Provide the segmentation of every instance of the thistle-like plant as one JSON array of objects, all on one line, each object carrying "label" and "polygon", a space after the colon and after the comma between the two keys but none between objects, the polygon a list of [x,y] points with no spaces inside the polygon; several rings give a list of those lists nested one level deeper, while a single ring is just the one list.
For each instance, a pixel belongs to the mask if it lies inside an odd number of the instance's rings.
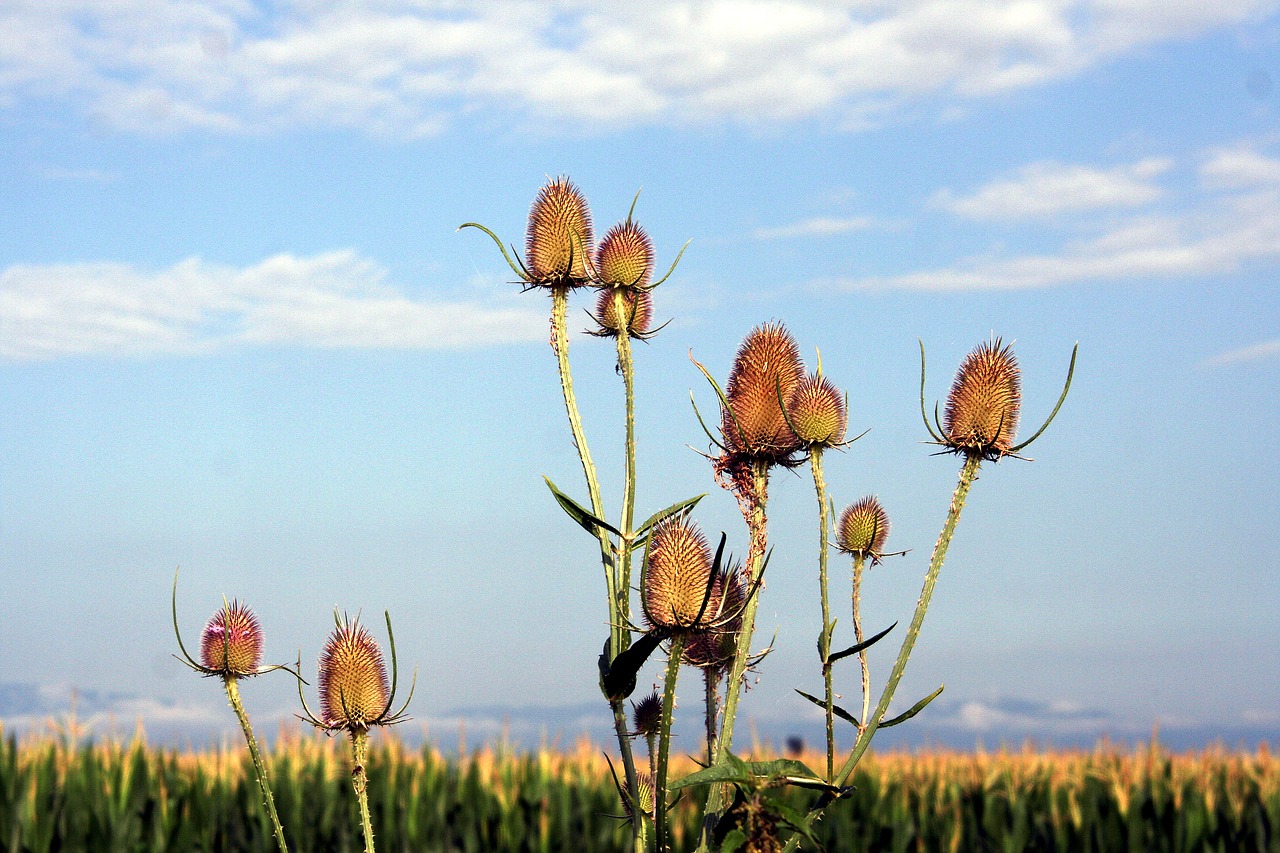
[{"label": "thistle-like plant", "polygon": [[374,853],[374,838],[368,805],[366,768],[369,729],[374,726],[389,726],[407,720],[406,711],[416,685],[416,671],[408,699],[393,713],[398,676],[395,645],[389,612],[385,613],[392,664],[390,682],[381,650],[372,635],[359,621],[334,612],[335,628],[327,640],[319,662],[320,715],[312,713],[299,686],[299,698],[303,707],[303,720],[328,733],[346,732],[352,748],[352,782],[358,803],[366,853]]},{"label": "thistle-like plant", "polygon": [[208,621],[201,634],[199,662],[189,655],[182,640],[177,618],[176,599],[178,575],[176,570],[171,598],[171,609],[175,634],[181,654],[174,657],[203,676],[221,678],[230,704],[241,726],[276,842],[282,853],[287,853],[288,849],[270,785],[268,773],[239,692],[238,680],[284,669],[301,681],[301,675],[284,664],[262,666],[263,633],[257,618],[249,608],[236,600],[229,602],[224,598],[223,605]]}]

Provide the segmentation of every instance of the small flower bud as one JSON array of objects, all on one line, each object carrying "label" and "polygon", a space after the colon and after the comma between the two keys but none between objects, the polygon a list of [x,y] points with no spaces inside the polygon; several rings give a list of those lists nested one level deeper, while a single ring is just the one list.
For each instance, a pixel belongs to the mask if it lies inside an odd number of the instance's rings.
[{"label": "small flower bud", "polygon": [[654,737],[658,735],[661,721],[662,705],[661,696],[655,691],[633,706],[633,733],[645,737]]},{"label": "small flower bud", "polygon": [[805,376],[791,393],[787,406],[787,414],[796,437],[805,445],[811,447],[830,447],[843,441],[847,425],[847,419],[843,397],[838,389],[823,376]]},{"label": "small flower bud", "polygon": [[836,538],[837,547],[842,551],[857,556],[869,556],[876,557],[881,554],[890,528],[888,515],[876,497],[867,496],[846,508],[843,512],[837,525]]}]

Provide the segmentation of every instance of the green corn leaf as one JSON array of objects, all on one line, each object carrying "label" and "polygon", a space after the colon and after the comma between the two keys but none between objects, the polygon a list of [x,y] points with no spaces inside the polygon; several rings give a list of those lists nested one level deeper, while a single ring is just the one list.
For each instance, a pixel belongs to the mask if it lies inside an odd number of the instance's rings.
[{"label": "green corn leaf", "polygon": [[551,480],[544,476],[545,481],[562,509],[577,523],[593,535],[598,535],[601,528],[617,536],[621,536],[620,532],[613,526],[597,517],[559,490]]},{"label": "green corn leaf", "polygon": [[841,659],[857,653],[869,647],[881,639],[893,630],[897,623],[895,621],[890,627],[860,643],[858,643],[830,656],[829,662],[833,663]]}]

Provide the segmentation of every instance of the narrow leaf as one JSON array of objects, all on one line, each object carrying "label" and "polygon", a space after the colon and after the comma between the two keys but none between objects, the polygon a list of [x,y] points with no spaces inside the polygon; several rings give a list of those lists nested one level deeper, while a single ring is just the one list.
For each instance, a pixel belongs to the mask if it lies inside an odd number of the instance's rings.
[{"label": "narrow leaf", "polygon": [[842,651],[835,653],[829,658],[829,662],[833,663],[841,659],[857,653],[869,647],[884,637],[896,627],[897,621],[890,627],[875,635]]},{"label": "narrow leaf", "polygon": [[[859,726],[859,721],[847,711],[841,707],[833,704],[832,709],[835,715],[857,727]],[[797,693],[824,710],[826,706],[824,701],[812,695],[796,689]]]},{"label": "narrow leaf", "polygon": [[577,523],[590,533],[598,536],[601,528],[617,536],[621,536],[620,532],[613,526],[597,517],[559,490],[551,480],[544,476],[544,480],[562,509]]},{"label": "narrow leaf", "polygon": [[655,513],[645,520],[636,531],[637,537],[646,533],[649,529],[671,516],[696,505],[702,498],[706,497],[706,493],[681,501]]},{"label": "narrow leaf", "polygon": [[945,685],[943,685],[926,697],[915,704],[907,711],[889,720],[880,723],[878,728],[885,728],[899,724],[908,720],[920,713],[926,706],[942,693]]},{"label": "narrow leaf", "polygon": [[606,697],[612,701],[619,701],[630,696],[635,691],[638,671],[661,642],[662,636],[657,632],[651,632],[643,635],[625,650],[616,656],[610,665],[602,673],[602,684]]}]

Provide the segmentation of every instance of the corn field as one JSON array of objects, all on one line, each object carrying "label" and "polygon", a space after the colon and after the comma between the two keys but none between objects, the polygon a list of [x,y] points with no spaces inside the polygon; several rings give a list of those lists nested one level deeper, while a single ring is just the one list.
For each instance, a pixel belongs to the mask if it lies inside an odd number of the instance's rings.
[{"label": "corn field", "polygon": [[[829,851],[1280,851],[1274,827],[1280,819],[1280,761],[1264,747],[1254,752],[1212,751],[1175,755],[1154,746],[1131,751],[1101,746],[1091,751],[899,752],[874,755],[858,767],[855,793],[828,810],[817,831]],[[59,851],[270,851],[275,847],[252,770],[241,750],[232,746],[193,752],[149,747],[144,740],[83,744],[55,735],[23,739],[10,735],[0,742],[0,847],[12,853]],[[622,851],[632,844],[605,759],[597,747],[584,741],[571,748],[524,752],[490,746],[456,759],[432,747],[412,750],[389,738],[374,745],[368,767],[380,849],[395,851]],[[296,851],[355,851],[363,849],[340,739],[297,735],[279,738],[269,758],[279,813]],[[697,841],[697,804],[685,799],[672,810],[675,849],[691,849]],[[682,756],[683,773],[697,768]]]}]

